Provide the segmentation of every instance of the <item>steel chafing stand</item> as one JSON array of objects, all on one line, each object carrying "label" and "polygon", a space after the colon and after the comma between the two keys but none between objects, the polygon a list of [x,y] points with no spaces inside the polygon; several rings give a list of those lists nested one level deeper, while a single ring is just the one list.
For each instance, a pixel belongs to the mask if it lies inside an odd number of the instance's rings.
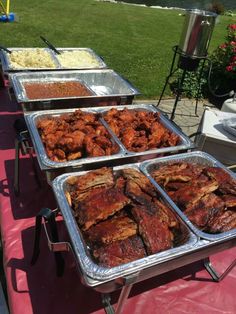
[{"label": "steel chafing stand", "polygon": [[[121,314],[124,308],[127,299],[134,284],[159,275],[163,274],[167,272],[203,259],[205,268],[215,282],[219,282],[225,278],[229,272],[233,269],[236,264],[236,259],[231,263],[223,273],[219,274],[210,261],[210,256],[214,254],[236,246],[236,236],[233,237],[215,241],[211,241],[199,238],[196,244],[191,248],[190,248],[177,257],[170,258],[161,262],[151,267],[146,268],[123,277],[124,278],[116,278],[112,280],[95,280],[82,272],[80,267],[77,263],[78,272],[82,283],[88,287],[92,288],[101,293],[102,300],[106,313],[111,314]],[[75,257],[75,254],[70,243],[66,242],[53,242],[50,237],[47,229],[48,217],[44,221],[43,225],[47,238],[49,249],[56,254],[59,252],[72,252]],[[111,304],[111,293],[121,288],[118,301],[115,308]],[[63,273],[63,269],[59,269],[61,265],[57,263],[57,271],[61,274]],[[56,209],[50,213],[56,214],[58,210]]]}]

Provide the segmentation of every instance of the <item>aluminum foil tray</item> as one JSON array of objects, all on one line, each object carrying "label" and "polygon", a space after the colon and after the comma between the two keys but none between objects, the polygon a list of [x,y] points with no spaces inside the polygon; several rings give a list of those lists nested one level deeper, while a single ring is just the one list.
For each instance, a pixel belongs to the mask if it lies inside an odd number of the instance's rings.
[{"label": "aluminum foil tray", "polygon": [[60,65],[55,57],[55,55],[53,51],[51,49],[47,48],[7,48],[11,51],[29,51],[39,49],[43,51],[47,51],[50,54],[55,65],[55,68],[51,67],[53,68],[44,67],[46,68],[27,67],[23,68],[16,68],[12,67],[12,66],[9,55],[10,54],[3,50],[2,49],[0,55],[2,66],[3,73],[4,72],[11,72],[11,71],[15,72],[19,71],[23,71],[50,70],[56,70],[60,69]]},{"label": "aluminum foil tray", "polygon": [[236,229],[225,232],[218,234],[213,234],[207,233],[202,231],[193,224],[191,222],[188,218],[171,199],[167,194],[156,182],[152,177],[151,174],[153,170],[157,169],[161,166],[173,163],[174,162],[184,162],[197,163],[203,165],[214,167],[219,167],[223,169],[228,173],[236,180],[236,174],[232,172],[228,169],[222,164],[210,155],[206,153],[198,151],[192,152],[165,157],[142,163],[141,170],[147,175],[150,180],[162,194],[173,208],[174,208],[177,214],[182,218],[195,234],[199,236],[200,238],[212,241],[227,239],[230,239],[236,237]]},{"label": "aluminum foil tray", "polygon": [[[23,71],[50,70],[54,70],[63,69],[68,70],[72,68],[67,68],[63,67],[57,57],[57,54],[52,50],[48,48],[22,48],[18,47],[20,48],[7,48],[11,51],[23,51],[21,50],[27,51],[37,49],[42,49],[48,51],[51,55],[55,63],[56,67],[54,68],[39,68],[33,67],[17,68],[13,68],[10,61],[9,55],[6,51],[2,50],[1,49],[0,57],[1,59],[3,72],[19,71]],[[87,51],[93,57],[97,60],[99,65],[95,68],[101,69],[103,68],[107,68],[107,67],[105,63],[92,49],[88,48],[57,48],[60,52],[67,51]],[[91,69],[91,67],[79,67],[76,69]]]},{"label": "aluminum foil tray", "polygon": [[63,67],[63,66],[60,61],[57,54],[53,51],[54,54],[56,59],[57,59],[58,63],[59,64],[61,69],[82,69],[92,69],[97,68],[101,69],[103,68],[107,68],[107,66],[101,57],[94,52],[91,48],[57,48],[58,51],[62,53],[65,52],[72,52],[85,51],[98,62],[98,66],[87,66],[69,67]]},{"label": "aluminum foil tray", "polygon": [[104,116],[110,109],[115,108],[118,110],[122,110],[126,108],[129,110],[133,110],[153,112],[158,112],[160,115],[160,121],[163,126],[175,134],[179,136],[179,141],[178,145],[174,146],[159,148],[154,149],[145,151],[143,152],[134,152],[127,150],[125,146],[122,143],[116,136],[110,128],[108,123],[103,119],[103,122],[110,131],[110,133],[114,135],[112,136],[117,138],[117,141],[126,153],[130,156],[139,156],[152,155],[159,154],[174,153],[178,152],[182,150],[186,150],[194,147],[194,145],[192,141],[179,129],[168,119],[163,115],[159,109],[157,109],[155,105],[149,104],[138,104],[134,105],[129,105],[128,107],[124,106],[115,107],[113,106],[108,106],[105,108],[101,109],[102,115]]},{"label": "aluminum foil tray", "polygon": [[[77,109],[67,109],[65,110],[56,110],[44,111],[40,112],[40,111],[25,115],[25,119],[30,133],[37,156],[40,167],[43,170],[66,168],[73,167],[77,168],[83,166],[87,164],[96,163],[107,161],[107,162],[111,160],[120,158],[125,155],[125,154],[121,147],[116,143],[120,151],[116,154],[108,156],[94,157],[80,158],[80,159],[63,162],[56,162],[51,160],[47,155],[39,133],[37,127],[37,122],[44,118],[56,116],[59,116],[66,113],[72,113]],[[99,113],[99,110],[89,109],[80,109],[83,111],[93,113]]]},{"label": "aluminum foil tray", "polygon": [[[62,71],[33,72],[19,73],[10,74],[9,76],[10,84],[13,88],[16,98],[19,103],[35,102],[55,100],[59,98],[28,99],[24,86],[25,83],[44,83],[55,82],[78,81],[84,82],[85,86],[89,88],[94,94],[90,96],[72,97],[66,97],[62,99],[68,99],[75,98],[73,99],[86,98],[91,100],[91,103],[94,98],[100,98],[108,96],[117,97],[124,97],[133,96],[140,94],[138,90],[131,85],[128,81],[123,78],[114,71],[109,69],[105,69],[103,70],[92,70],[88,71],[84,70]],[[35,105],[35,110],[37,110],[37,105]]]},{"label": "aluminum foil tray", "polygon": [[[51,116],[57,116],[66,113],[72,113],[77,109],[64,109],[62,110],[55,110],[39,111],[31,113],[27,113],[25,116],[26,121],[34,146],[36,151],[39,164],[42,170],[58,170],[73,167],[75,168],[82,167],[89,164],[95,164],[98,168],[100,163],[105,161],[110,163],[116,160],[120,165],[123,159],[123,164],[126,159],[132,162],[136,162],[151,157],[166,153],[171,153],[178,152],[182,150],[186,150],[193,147],[193,143],[168,120],[161,113],[160,115],[161,121],[166,127],[179,136],[181,142],[177,146],[161,148],[137,153],[127,151],[123,145],[111,130],[107,124],[105,124],[104,120],[100,119],[111,135],[114,140],[120,148],[119,154],[108,156],[88,158],[83,158],[76,160],[64,162],[54,162],[48,158],[38,131],[36,125],[38,120]],[[153,106],[144,104],[146,105],[133,105],[129,106],[130,110],[146,110],[156,112],[160,111]],[[94,108],[80,109],[84,111],[102,114],[113,107],[96,107]],[[124,109],[125,107],[121,106],[116,108]]]},{"label": "aluminum foil tray", "polygon": [[[183,222],[179,219],[181,226],[182,234],[182,238],[176,247],[170,249],[159,253],[154,254],[138,260],[125,264],[116,267],[108,268],[100,266],[93,261],[87,248],[84,241],[78,226],[74,218],[70,207],[65,195],[68,190],[67,180],[72,177],[81,176],[87,172],[78,172],[76,173],[70,173],[64,174],[56,178],[53,182],[53,190],[59,207],[62,213],[71,241],[76,258],[84,275],[96,280],[105,281],[110,280],[131,274],[135,272],[140,272],[145,269],[151,267],[156,267],[158,270],[158,264],[172,260],[186,253],[197,244],[197,237],[187,228]],[[138,170],[138,164],[131,165],[125,165],[112,168],[115,172],[125,168],[134,168]],[[165,202],[165,200],[162,196],[163,201]]]}]

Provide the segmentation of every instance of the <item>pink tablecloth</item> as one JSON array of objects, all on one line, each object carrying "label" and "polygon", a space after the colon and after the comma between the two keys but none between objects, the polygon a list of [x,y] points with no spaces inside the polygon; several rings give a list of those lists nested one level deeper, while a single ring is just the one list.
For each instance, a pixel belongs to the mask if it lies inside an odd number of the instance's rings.
[{"label": "pink tablecloth", "polygon": [[[45,237],[41,239],[41,254],[35,267],[30,265],[33,244],[34,228],[34,217],[42,207],[56,208],[56,206],[51,189],[43,178],[43,188],[38,188],[33,176],[31,161],[27,158],[21,158],[20,167],[20,181],[21,193],[19,197],[15,197],[13,191],[14,151],[14,142],[15,134],[12,126],[15,119],[21,116],[21,112],[16,110],[16,105],[10,102],[4,89],[0,89],[0,142],[1,152],[0,175],[1,179],[0,200],[1,209],[0,215],[4,257],[4,265],[7,283],[9,305],[11,314],[52,314],[104,313],[100,294],[92,289],[86,287],[81,284],[72,258],[69,253],[64,254],[66,265],[64,276],[60,278],[56,277],[54,256],[48,249]],[[201,261],[137,284],[132,288],[130,296],[125,305],[124,313],[212,313],[236,313],[236,300],[234,295],[236,284],[236,268],[220,283],[213,282],[203,267]],[[226,268],[236,255],[236,248],[216,254],[213,259],[220,271]],[[117,301],[117,293],[114,293],[113,302]],[[63,222],[59,222],[59,227],[63,228]]]}]

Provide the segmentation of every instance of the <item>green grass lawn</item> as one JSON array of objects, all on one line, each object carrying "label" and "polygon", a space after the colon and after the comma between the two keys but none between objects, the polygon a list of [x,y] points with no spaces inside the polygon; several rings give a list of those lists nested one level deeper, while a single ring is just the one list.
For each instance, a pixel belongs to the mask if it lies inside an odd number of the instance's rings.
[{"label": "green grass lawn", "polygon": [[[103,57],[108,66],[116,71],[133,83],[143,94],[142,98],[158,98],[169,70],[173,54],[171,47],[179,43],[184,17],[180,14],[184,11],[172,10],[164,10],[133,6],[125,4],[116,4],[105,2],[99,2],[91,0],[72,0],[68,1],[56,0],[42,1],[30,0],[16,0],[11,3],[11,11],[17,14],[19,22],[0,24],[0,44],[9,47],[43,47],[44,45],[39,36],[44,36],[58,47],[90,47]],[[213,36],[210,47],[210,52],[224,40],[226,25],[233,22],[233,17],[221,16],[214,30]],[[167,96],[171,92],[167,91]]]}]

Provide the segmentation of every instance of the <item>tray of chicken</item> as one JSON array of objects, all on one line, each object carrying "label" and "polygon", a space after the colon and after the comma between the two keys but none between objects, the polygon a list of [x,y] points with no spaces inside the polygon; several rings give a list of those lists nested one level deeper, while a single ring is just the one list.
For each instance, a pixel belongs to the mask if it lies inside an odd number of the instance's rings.
[{"label": "tray of chicken", "polygon": [[66,225],[71,241],[74,253],[84,277],[104,282],[136,272],[140,274],[139,281],[142,277],[140,272],[151,267],[151,274],[159,271],[158,265],[181,256],[195,246],[197,242],[197,238],[175,213],[145,175],[140,171],[138,163],[111,168],[105,167],[90,171],[63,174],[53,181],[53,190]]},{"label": "tray of chicken", "polygon": [[9,74],[10,89],[15,96],[18,103],[20,103],[24,111],[30,111],[80,107],[83,105],[89,107],[94,106],[128,104],[132,103],[134,96],[139,95],[139,91],[130,83],[113,70],[109,69],[96,69],[92,70],[51,71],[17,73]]},{"label": "tray of chicken", "polygon": [[118,138],[120,144],[129,156],[134,155],[134,156],[141,155],[151,155],[155,156],[155,153],[162,154],[184,150],[194,147],[190,139],[157,109],[154,105],[146,104],[141,104],[139,105],[131,105],[128,107],[121,106],[117,107],[108,107],[102,110],[102,117],[105,125],[111,130],[114,137]]},{"label": "tray of chicken", "polygon": [[[47,171],[49,178],[58,175],[58,170],[63,169],[63,171],[79,167],[83,170],[87,170],[91,167],[98,167],[102,165],[114,162],[117,164],[126,163],[128,159],[132,162],[147,158],[164,154],[186,150],[192,146],[192,142],[181,132],[153,106],[147,105],[133,105],[128,108],[123,107],[118,111],[113,107],[103,108],[75,109],[40,111],[32,113],[26,114],[25,117],[36,152],[41,169]],[[120,120],[117,124],[111,124],[111,120],[116,123],[114,111]],[[117,131],[118,127],[121,131],[118,135]]]},{"label": "tray of chicken", "polygon": [[229,170],[219,162],[211,156],[203,152],[196,151],[188,153],[165,157],[143,163],[141,168],[150,179],[164,195],[179,215],[195,233],[202,238],[209,240],[218,240],[226,238],[232,238],[236,236],[236,177],[234,173]]}]

